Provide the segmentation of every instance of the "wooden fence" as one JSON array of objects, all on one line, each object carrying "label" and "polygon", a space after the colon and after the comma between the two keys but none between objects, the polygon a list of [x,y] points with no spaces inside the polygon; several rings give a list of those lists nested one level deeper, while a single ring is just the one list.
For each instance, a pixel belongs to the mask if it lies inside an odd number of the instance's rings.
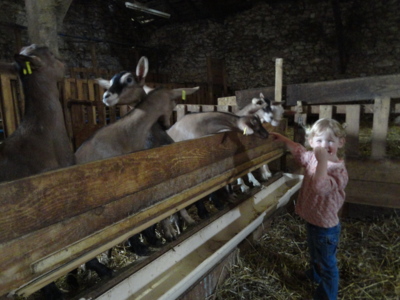
[{"label": "wooden fence", "polygon": [[[393,119],[400,114],[400,75],[395,75],[359,78],[353,79],[291,85],[285,86],[284,93],[287,105],[292,110],[286,114],[293,117],[294,140],[304,142],[304,131],[301,125],[306,124],[310,125],[313,121],[324,117],[335,118],[346,124],[347,137],[346,142],[346,162],[349,173],[350,180],[346,190],[346,202],[371,205],[382,207],[400,208],[400,201],[398,196],[400,192],[400,155],[399,132],[394,138],[388,134],[398,132],[398,126],[393,124]],[[236,100],[239,107],[243,106],[253,97],[258,96],[260,92],[270,99],[274,99],[274,87],[236,91]]]},{"label": "wooden fence", "polygon": [[1,271],[0,278],[0,295],[16,289],[18,294],[27,295],[79,266],[83,263],[157,222],[208,194],[267,162],[278,159],[284,152],[281,144],[231,132],[170,145],[114,158],[76,166],[0,184],[0,216],[0,249],[2,253],[0,260]]},{"label": "wooden fence", "polygon": [[[72,167],[0,184],[0,245],[1,255],[0,296],[15,289],[18,294],[28,295],[100,253],[171,214],[265,163],[280,158],[284,153],[283,145],[233,133],[225,133],[196,140],[188,141],[105,160]],[[349,157],[359,154],[361,120],[367,113],[373,115],[371,140],[372,148],[370,159],[347,159],[350,181],[346,190],[348,202],[388,207],[400,208],[400,165],[397,159],[386,159],[386,143],[391,113],[400,113],[397,99],[400,95],[400,89],[397,84],[399,75],[381,77],[290,86],[285,88],[286,104],[292,108],[286,117],[298,123],[314,117],[339,117],[347,123]],[[69,133],[78,140],[78,134],[74,126],[91,126],[90,131],[118,118],[125,108],[107,110],[99,100],[103,91],[91,80],[67,79],[61,84],[63,101]],[[261,91],[273,99],[273,88],[264,88],[236,92],[237,106],[191,105],[178,104],[175,116],[177,120],[187,112],[218,110],[233,111],[241,107]],[[4,88],[2,80],[2,99],[9,99],[10,89]],[[11,125],[19,123],[17,115]],[[16,115],[6,110],[6,115]]]}]

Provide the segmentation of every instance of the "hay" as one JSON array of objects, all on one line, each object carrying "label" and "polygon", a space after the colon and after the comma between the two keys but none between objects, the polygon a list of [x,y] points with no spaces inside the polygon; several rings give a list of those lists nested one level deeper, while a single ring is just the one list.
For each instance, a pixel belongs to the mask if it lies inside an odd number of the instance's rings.
[{"label": "hay", "polygon": [[[229,277],[217,289],[214,295],[216,299],[232,300],[245,299],[310,299],[316,286],[299,275],[308,268],[308,254],[304,222],[297,217],[290,214],[286,214],[277,218],[257,245],[250,251],[240,254],[238,261],[229,271]],[[342,220],[342,233],[338,253],[338,261],[340,273],[340,284],[339,299],[400,299],[400,236],[398,215],[384,219],[372,220],[354,220],[346,219]]]}]

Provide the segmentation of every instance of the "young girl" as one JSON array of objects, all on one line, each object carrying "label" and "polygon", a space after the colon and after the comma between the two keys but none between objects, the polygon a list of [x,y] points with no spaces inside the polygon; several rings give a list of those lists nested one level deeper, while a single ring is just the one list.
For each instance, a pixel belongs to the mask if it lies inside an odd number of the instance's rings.
[{"label": "young girl", "polygon": [[277,133],[270,133],[278,141],[284,142],[296,160],[304,167],[305,171],[303,182],[295,208],[295,212],[307,222],[307,239],[309,250],[311,268],[305,272],[308,278],[319,284],[314,295],[314,299],[337,299],[339,283],[339,274],[336,257],[336,252],[341,229],[338,216],[338,212],[345,200],[345,194],[344,190],[348,182],[348,174],[343,160],[339,159],[337,155],[338,150],[344,146],[345,140],[345,132],[343,128],[335,119],[319,119],[312,127],[307,137],[308,142],[313,151],[308,151],[301,145]]}]

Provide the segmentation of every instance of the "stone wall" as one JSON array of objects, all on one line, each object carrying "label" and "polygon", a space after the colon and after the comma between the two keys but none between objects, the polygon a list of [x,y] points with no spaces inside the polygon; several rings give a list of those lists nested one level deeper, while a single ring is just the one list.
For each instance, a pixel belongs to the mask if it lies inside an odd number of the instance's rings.
[{"label": "stone wall", "polygon": [[[152,26],[140,28],[134,26],[126,10],[117,5],[115,1],[74,0],[66,16],[60,37],[60,52],[70,66],[92,67],[92,53],[96,54],[95,61],[98,67],[118,70],[123,69],[133,69],[140,55],[149,56],[151,71],[169,75],[172,82],[191,82],[202,83],[207,81],[207,70],[206,63],[208,55],[225,61],[230,91],[269,86],[274,84],[275,58],[283,58],[284,84],[320,81],[356,77],[392,74],[400,72],[400,1],[396,0],[381,1],[367,0],[356,0],[340,1],[344,32],[347,64],[344,72],[340,72],[335,22],[330,1],[305,0],[301,1],[283,1],[279,4],[269,5],[262,2],[249,10],[222,20],[207,20],[171,25],[156,29]],[[23,0],[3,0],[0,4],[0,60],[10,60],[15,50],[15,28],[9,24],[27,26]],[[22,43],[28,43],[27,32],[23,27],[20,31]]]},{"label": "stone wall", "polygon": [[283,71],[285,84],[309,82],[358,77],[400,73],[400,14],[400,1],[395,0],[383,2],[367,0],[342,1],[341,5],[347,57],[346,69],[344,73],[340,72],[335,22],[330,1],[305,1],[285,2],[275,5],[260,4],[252,9],[218,22],[206,21],[165,27],[150,35],[145,44],[151,47],[156,45],[163,49],[164,56],[159,63],[159,70],[170,74],[172,81],[180,82],[187,81],[206,81],[206,57],[211,56],[225,60],[229,87],[236,90],[274,85],[275,59],[279,57],[284,59]]}]

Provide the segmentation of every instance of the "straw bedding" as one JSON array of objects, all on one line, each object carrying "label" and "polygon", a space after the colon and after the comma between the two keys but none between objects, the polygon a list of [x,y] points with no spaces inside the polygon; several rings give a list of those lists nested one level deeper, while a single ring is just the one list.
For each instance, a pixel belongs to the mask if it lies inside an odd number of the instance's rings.
[{"label": "straw bedding", "polygon": [[[302,277],[302,272],[308,268],[308,254],[304,222],[296,216],[288,213],[275,219],[272,225],[263,236],[259,243],[249,251],[240,253],[237,263],[229,270],[229,277],[217,289],[214,295],[216,299],[226,300],[235,299],[311,299],[316,286]],[[340,272],[340,284],[339,299],[400,299],[400,223],[397,213],[389,217],[383,218],[358,220],[354,219],[343,219],[341,239],[337,255]]]}]

